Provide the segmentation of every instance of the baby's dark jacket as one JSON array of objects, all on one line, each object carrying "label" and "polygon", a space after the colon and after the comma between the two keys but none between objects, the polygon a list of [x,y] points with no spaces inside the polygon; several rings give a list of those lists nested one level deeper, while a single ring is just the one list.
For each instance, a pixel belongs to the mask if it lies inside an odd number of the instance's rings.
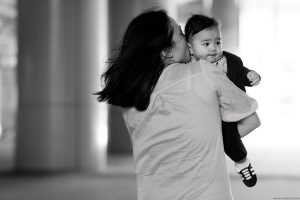
[{"label": "baby's dark jacket", "polygon": [[[247,151],[240,137],[237,126],[237,122],[226,122],[222,121],[222,130],[224,146],[225,153],[230,157],[233,161],[238,162],[242,160],[246,157],[247,157]],[[246,92],[245,87],[246,86],[251,86],[249,81],[247,77],[247,73],[252,70],[250,70],[242,65],[244,64],[243,63],[240,57],[237,56],[228,52],[224,51],[223,54],[226,58],[227,62],[227,72],[226,74],[231,81],[238,87],[242,90]]]},{"label": "baby's dark jacket", "polygon": [[227,74],[226,74],[231,81],[238,87],[244,91],[246,92],[245,87],[246,86],[251,86],[250,83],[249,79],[247,77],[247,73],[252,70],[250,70],[244,66],[242,61],[241,58],[231,53],[224,51],[223,50],[223,54],[226,58],[227,62]]}]

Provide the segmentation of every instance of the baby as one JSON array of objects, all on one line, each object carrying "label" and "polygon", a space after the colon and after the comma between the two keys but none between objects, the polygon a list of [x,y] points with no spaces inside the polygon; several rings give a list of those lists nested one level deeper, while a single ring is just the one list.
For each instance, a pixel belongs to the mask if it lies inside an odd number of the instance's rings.
[{"label": "baby", "polygon": [[[261,79],[258,73],[243,66],[243,62],[238,56],[222,50],[220,25],[216,19],[202,15],[194,15],[186,21],[185,32],[186,38],[191,48],[191,52],[195,60],[203,59],[215,64],[218,69],[225,73],[234,84],[241,89],[246,92],[245,86],[254,86],[258,85]],[[239,134],[236,122],[222,122],[222,128],[224,147],[225,152],[235,163],[236,171],[240,174],[245,185],[251,187],[255,185],[257,181],[257,177],[247,156],[247,152]]]}]

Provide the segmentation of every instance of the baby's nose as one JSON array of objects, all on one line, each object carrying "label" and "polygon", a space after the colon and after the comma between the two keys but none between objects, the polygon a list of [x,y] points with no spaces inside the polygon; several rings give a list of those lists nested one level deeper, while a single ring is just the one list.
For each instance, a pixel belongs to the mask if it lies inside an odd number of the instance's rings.
[{"label": "baby's nose", "polygon": [[216,49],[216,45],[212,44],[211,46],[210,44],[210,50],[211,50],[215,51]]}]

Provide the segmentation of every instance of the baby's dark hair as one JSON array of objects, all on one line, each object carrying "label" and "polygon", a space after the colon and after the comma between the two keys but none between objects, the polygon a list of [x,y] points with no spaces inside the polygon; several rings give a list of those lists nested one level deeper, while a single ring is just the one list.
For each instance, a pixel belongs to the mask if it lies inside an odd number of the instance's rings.
[{"label": "baby's dark hair", "polygon": [[186,40],[189,41],[190,37],[207,28],[215,26],[220,26],[220,22],[217,19],[206,16],[204,15],[196,14],[189,18],[186,24],[185,29]]}]

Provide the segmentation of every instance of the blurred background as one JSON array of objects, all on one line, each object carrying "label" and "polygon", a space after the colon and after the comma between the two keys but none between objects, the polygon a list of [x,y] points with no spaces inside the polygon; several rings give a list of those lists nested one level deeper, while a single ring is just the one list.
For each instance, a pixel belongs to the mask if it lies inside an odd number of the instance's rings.
[{"label": "blurred background", "polygon": [[300,1],[296,0],[18,0],[0,0],[0,163],[0,200],[38,199],[47,200],[132,200],[136,199],[136,189],[131,144],[119,108],[96,102],[96,98],[92,94],[100,89],[100,75],[106,68],[105,62],[114,46],[118,44],[127,25],[135,16],[150,7],[159,6],[165,9],[183,28],[186,21],[192,14],[203,13],[219,18],[222,24],[223,49],[235,53],[242,58],[245,66],[258,72],[262,78],[260,85],[247,89],[248,94],[259,101],[259,113],[262,123],[261,127],[243,139],[248,151],[249,157],[258,175],[258,184],[252,188],[246,188],[234,170],[232,160],[227,160],[234,198],[238,200],[300,199],[300,96],[297,91],[300,84],[299,49],[300,21]]}]

